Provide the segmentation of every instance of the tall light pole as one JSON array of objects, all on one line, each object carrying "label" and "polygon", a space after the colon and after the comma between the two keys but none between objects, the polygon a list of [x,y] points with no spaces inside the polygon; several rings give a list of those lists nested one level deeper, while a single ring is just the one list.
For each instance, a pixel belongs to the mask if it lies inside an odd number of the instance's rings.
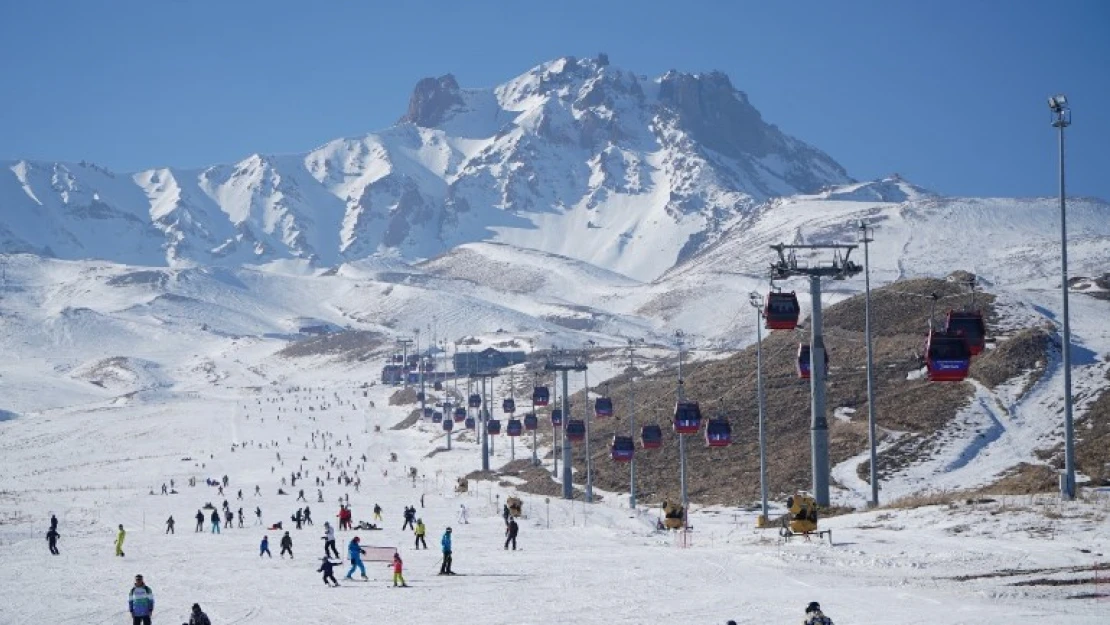
[{"label": "tall light pole", "polygon": [[757,345],[757,380],[759,451],[761,495],[761,514],[757,522],[757,527],[765,527],[768,523],[768,488],[766,470],[766,439],[765,416],[765,398],[762,374],[762,355],[761,351],[763,310],[765,302],[763,296],[753,291],[749,296],[749,302],[756,311]]},{"label": "tall light pole", "polygon": [[1064,374],[1065,426],[1065,474],[1060,487],[1062,496],[1069,501],[1076,497],[1074,437],[1072,410],[1070,335],[1067,248],[1065,175],[1065,144],[1064,129],[1071,124],[1071,113],[1066,96],[1061,94],[1049,98],[1048,102],[1052,115],[1052,126],[1058,129],[1059,169],[1059,196],[1061,227],[1061,260],[1063,309],[1062,307],[1063,325],[1062,353]]},{"label": "tall light pole", "polygon": [[[629,417],[630,433],[629,435],[634,441],[635,437],[635,425],[634,380],[636,371],[634,361],[634,357],[635,347],[637,342],[642,343],[644,339],[628,339],[629,359]],[[635,468],[635,453],[629,461],[630,469],[630,490],[629,505],[630,509],[636,509]]]},{"label": "tall light pole", "polygon": [[878,507],[879,499],[879,488],[877,467],[876,434],[876,423],[873,372],[873,352],[871,330],[870,302],[869,261],[869,243],[873,241],[872,235],[873,231],[862,219],[859,224],[859,240],[863,243],[864,249],[865,301],[865,331],[866,353],[867,396],[868,406],[868,425],[870,452],[870,478],[871,492],[870,507]]}]

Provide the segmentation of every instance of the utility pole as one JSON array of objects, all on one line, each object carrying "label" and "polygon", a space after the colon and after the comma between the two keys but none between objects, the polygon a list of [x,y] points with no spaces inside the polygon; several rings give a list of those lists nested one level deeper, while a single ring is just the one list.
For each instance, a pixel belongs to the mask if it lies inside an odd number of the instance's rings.
[{"label": "utility pole", "polygon": [[865,310],[866,371],[867,379],[868,413],[868,424],[870,459],[870,473],[871,499],[869,503],[871,507],[877,507],[879,503],[879,484],[877,466],[877,444],[873,365],[873,350],[871,328],[870,300],[869,259],[869,243],[873,241],[871,230],[862,219],[859,224],[860,240],[864,245]]},{"label": "utility pole", "polygon": [[424,376],[424,360],[420,350],[420,329],[416,328],[414,331],[416,338],[417,364],[419,385],[420,420],[425,419],[426,414]]},{"label": "utility pole", "polygon": [[[635,423],[634,380],[636,372],[634,361],[634,356],[636,341],[628,338],[629,364],[628,374],[629,376],[629,436],[635,441]],[[634,510],[636,506],[635,458],[634,453],[629,463],[630,467],[630,488],[629,507]]]},{"label": "utility pole", "polygon": [[763,296],[753,291],[749,296],[749,301],[756,313],[757,345],[757,373],[758,418],[761,500],[761,514],[757,521],[757,527],[766,527],[769,521],[768,510],[768,488],[766,470],[766,438],[765,415],[765,397],[762,373],[762,353],[761,349],[763,312],[765,303]]},{"label": "utility pole", "polygon": [[[584,393],[586,434],[585,439],[586,465],[586,503],[593,503],[592,472],[592,460],[590,450],[590,436],[591,414],[592,412],[589,400],[590,389],[588,383],[588,370],[583,370],[584,378]],[[583,362],[586,362],[586,354],[584,350],[583,357]]]},{"label": "utility pole", "polygon": [[481,379],[481,401],[482,405],[478,408],[479,412],[480,431],[480,440],[482,459],[482,471],[489,472],[489,458],[492,450],[490,446],[486,426],[489,419],[488,402],[486,394],[486,380],[498,377],[498,373],[496,370],[488,369],[483,371],[474,371],[469,375],[472,380]]},{"label": "utility pole", "polygon": [[403,388],[407,390],[408,386],[408,371],[407,350],[409,345],[413,343],[412,339],[405,338],[397,341],[402,347],[403,353],[402,370]]},{"label": "utility pole", "polygon": [[[829,484],[831,468],[829,462],[828,439],[828,426],[825,401],[826,379],[825,367],[827,360],[823,338],[821,306],[821,277],[843,279],[859,273],[863,268],[850,260],[850,253],[858,246],[851,244],[798,245],[775,244],[770,247],[778,253],[779,260],[771,265],[771,279],[783,279],[794,276],[806,276],[810,278],[810,292],[812,301],[810,359],[811,415],[811,448],[813,495],[818,505],[826,507],[830,504]],[[835,260],[829,265],[798,266],[795,252],[800,249],[809,250],[833,250]],[[790,250],[789,255],[784,254],[786,250]]]},{"label": "utility pole", "polygon": [[[688,516],[689,512],[687,483],[685,435],[679,433],[680,467],[680,480],[683,511],[683,528],[688,527]],[[683,361],[683,350],[685,334],[679,329],[675,334],[678,350],[678,366],[677,401],[682,402],[685,398],[684,392]]]}]

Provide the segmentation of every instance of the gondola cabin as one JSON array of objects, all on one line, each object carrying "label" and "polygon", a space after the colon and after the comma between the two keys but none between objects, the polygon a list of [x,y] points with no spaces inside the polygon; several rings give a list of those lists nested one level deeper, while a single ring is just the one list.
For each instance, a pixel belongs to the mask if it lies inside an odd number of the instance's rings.
[{"label": "gondola cabin", "polygon": [[662,447],[662,430],[660,426],[656,424],[649,424],[642,426],[640,435],[641,441],[641,446],[645,449],[656,449]]},{"label": "gondola cabin", "polygon": [[774,291],[769,293],[765,302],[764,312],[765,328],[773,330],[792,330],[797,327],[800,311],[800,307],[795,292],[786,293]]},{"label": "gondola cabin", "polygon": [[561,428],[563,424],[563,420],[562,413],[561,409],[553,409],[551,413],[551,421],[553,428]]},{"label": "gondola cabin", "polygon": [[500,420],[495,419],[491,419],[486,422],[486,431],[488,435],[493,436],[501,434],[501,424]]},{"label": "gondola cabin", "polygon": [[510,398],[507,398],[503,400],[502,408],[504,413],[508,414],[512,414],[516,408],[514,399]]},{"label": "gondola cabin", "polygon": [[[811,355],[810,344],[802,343],[798,346],[796,369],[799,379],[809,379],[811,375]],[[825,370],[826,378],[828,375],[828,365],[829,361],[828,354],[828,349],[824,349]]]},{"label": "gondola cabin", "polygon": [[460,422],[465,421],[467,417],[467,413],[466,408],[459,406],[454,409],[453,417],[455,422]]},{"label": "gondola cabin", "polygon": [[443,420],[442,425],[442,429],[446,432],[450,432],[453,430],[454,422],[451,420]]},{"label": "gondola cabin", "polygon": [[585,439],[586,433],[586,429],[584,420],[578,419],[570,419],[567,421],[565,433],[566,438],[572,442],[579,442]]},{"label": "gondola cabin", "polygon": [[706,442],[709,447],[725,447],[731,445],[731,426],[729,420],[722,418],[710,418],[705,431],[705,436]]},{"label": "gondola cabin", "polygon": [[943,332],[936,330],[931,330],[927,338],[925,349],[925,359],[929,380],[936,382],[955,382],[962,381],[967,377],[970,364],[971,353],[966,340],[962,335]]},{"label": "gondola cabin", "polygon": [[523,432],[523,425],[520,419],[510,418],[506,425],[506,435],[512,437],[519,437]]},{"label": "gondola cabin", "polygon": [[549,389],[545,386],[537,386],[533,388],[532,400],[535,406],[540,407],[544,407],[548,406],[550,399]]},{"label": "gondola cabin", "polygon": [[418,402],[422,402],[426,400],[426,397],[424,392],[420,391],[417,392],[416,401]]},{"label": "gondola cabin", "polygon": [[681,401],[676,403],[673,421],[673,427],[675,432],[679,434],[694,434],[699,431],[701,423],[701,413],[699,404],[694,401]]},{"label": "gondola cabin", "polygon": [[475,418],[471,417],[467,417],[464,422],[465,428],[469,430],[475,430],[476,426]]},{"label": "gondola cabin", "polygon": [[594,408],[595,412],[595,417],[600,418],[611,417],[613,414],[613,403],[611,398],[602,396],[595,399],[595,404]]},{"label": "gondola cabin", "polygon": [[441,391],[443,390],[443,386],[442,382],[438,381],[436,381],[433,387],[435,391]]},{"label": "gondola cabin", "polygon": [[480,408],[482,405],[482,400],[481,395],[477,394],[470,394],[468,400],[468,406],[471,408]]},{"label": "gondola cabin", "polygon": [[538,427],[538,419],[536,415],[532,413],[524,415],[523,422],[523,426],[526,431],[536,431]]},{"label": "gondola cabin", "polygon": [[633,459],[635,448],[634,442],[632,436],[622,436],[614,435],[610,446],[611,456],[612,460],[618,462],[628,462]]},{"label": "gondola cabin", "polygon": [[436,411],[432,413],[432,423],[440,423],[444,421],[442,412]]},{"label": "gondola cabin", "polygon": [[968,310],[958,311],[950,310],[947,316],[945,332],[949,334],[958,334],[963,336],[967,343],[971,355],[976,356],[984,350],[986,339],[986,329],[981,311],[976,310],[972,311]]}]

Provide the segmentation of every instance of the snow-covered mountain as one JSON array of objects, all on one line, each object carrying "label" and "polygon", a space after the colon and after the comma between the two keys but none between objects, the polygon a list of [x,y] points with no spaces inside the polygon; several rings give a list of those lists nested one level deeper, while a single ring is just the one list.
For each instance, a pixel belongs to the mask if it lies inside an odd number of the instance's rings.
[{"label": "snow-covered mountain", "polygon": [[252,155],[237,163],[194,170],[164,168],[119,175],[89,163],[5,162],[0,173],[0,252],[29,252],[66,259],[99,259],[149,265],[262,263],[285,258],[307,259],[328,266],[389,250],[409,260],[432,257],[466,242],[494,241],[567,256],[640,279],[650,279],[717,239],[724,225],[772,197],[817,192],[825,186],[852,182],[845,170],[827,155],[770,125],[723,73],[671,73],[652,79],[616,68],[602,55],[593,59],[561,58],[541,65],[492,89],[462,89],[451,75],[418,81],[407,111],[394,126],[377,133],[332,141],[303,155]]}]

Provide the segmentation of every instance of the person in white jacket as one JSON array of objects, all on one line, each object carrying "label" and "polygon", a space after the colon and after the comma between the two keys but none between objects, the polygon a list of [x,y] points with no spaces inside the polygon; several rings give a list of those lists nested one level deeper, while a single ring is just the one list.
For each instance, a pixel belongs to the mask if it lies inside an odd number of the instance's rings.
[{"label": "person in white jacket", "polygon": [[458,523],[468,524],[468,513],[465,504],[460,504],[460,507],[458,515]]},{"label": "person in white jacket", "polygon": [[326,520],[324,524],[325,534],[323,538],[325,541],[325,558],[332,557],[339,559],[339,555],[335,543],[335,534],[332,526]]}]

